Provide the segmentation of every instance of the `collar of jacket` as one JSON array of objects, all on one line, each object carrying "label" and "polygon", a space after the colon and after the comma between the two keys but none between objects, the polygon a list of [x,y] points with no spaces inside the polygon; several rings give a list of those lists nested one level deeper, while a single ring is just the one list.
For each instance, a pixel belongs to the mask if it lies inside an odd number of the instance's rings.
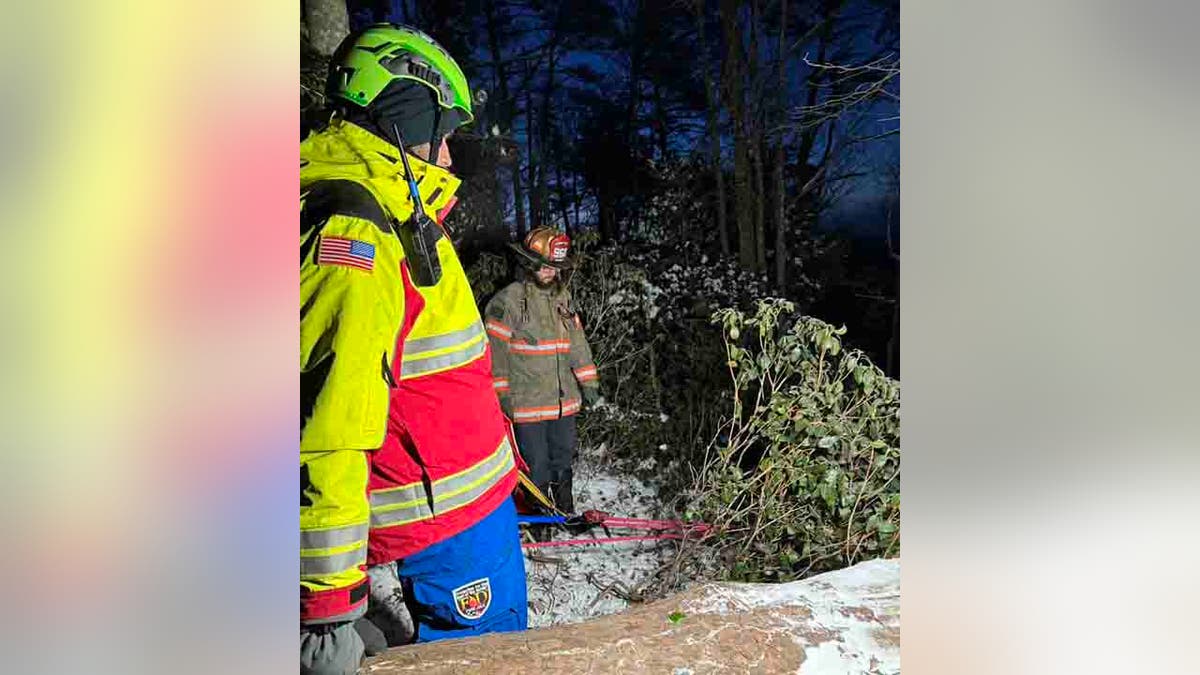
[{"label": "collar of jacket", "polygon": [[565,289],[561,283],[557,280],[548,286],[543,286],[537,283],[532,275],[526,275],[521,279],[527,296],[551,297],[556,298],[562,295]]},{"label": "collar of jacket", "polygon": [[[367,185],[396,219],[406,220],[412,211],[411,199],[399,150],[389,142],[348,121],[336,119],[326,128],[312,134],[301,143],[301,184],[305,185],[318,180],[337,179],[348,179]],[[453,199],[462,181],[444,168],[428,163],[409,152],[409,163],[413,171],[426,212],[431,217],[443,210]]]}]

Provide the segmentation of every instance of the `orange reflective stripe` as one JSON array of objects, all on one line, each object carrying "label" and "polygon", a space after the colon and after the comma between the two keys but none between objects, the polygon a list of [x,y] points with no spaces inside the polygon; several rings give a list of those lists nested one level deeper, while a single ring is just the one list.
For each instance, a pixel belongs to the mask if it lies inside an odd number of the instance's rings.
[{"label": "orange reflective stripe", "polygon": [[507,391],[510,387],[509,380],[505,379],[501,379],[497,378],[499,379],[494,379],[493,384],[494,389],[503,391]]},{"label": "orange reflective stripe", "polygon": [[533,343],[514,342],[510,343],[510,348],[511,352],[520,354],[541,355],[556,355],[562,353],[569,353],[571,345],[569,341],[550,340],[552,341],[540,341]]},{"label": "orange reflective stripe", "polygon": [[533,422],[558,419],[560,417],[578,412],[581,406],[581,399],[568,399],[559,405],[543,407],[518,408],[513,411],[512,417],[514,421],[527,422]]},{"label": "orange reflective stripe", "polygon": [[518,420],[527,422],[544,420],[557,418],[560,412],[560,407],[556,405],[551,407],[529,408],[519,408],[514,410],[512,416],[514,421]]},{"label": "orange reflective stripe", "polygon": [[494,319],[488,319],[485,324],[488,334],[501,340],[507,342],[512,338],[512,330],[504,324]]},{"label": "orange reflective stripe", "polygon": [[573,370],[578,380],[582,381],[589,381],[597,378],[598,376],[596,366],[592,365],[575,369]]}]

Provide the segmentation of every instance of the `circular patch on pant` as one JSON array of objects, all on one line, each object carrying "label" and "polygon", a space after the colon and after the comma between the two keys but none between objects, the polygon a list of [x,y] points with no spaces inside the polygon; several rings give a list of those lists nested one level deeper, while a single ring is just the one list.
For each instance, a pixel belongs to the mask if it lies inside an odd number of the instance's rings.
[{"label": "circular patch on pant", "polygon": [[489,577],[467,583],[453,590],[453,597],[456,610],[463,617],[469,620],[473,620],[483,617],[490,605],[492,595]]}]

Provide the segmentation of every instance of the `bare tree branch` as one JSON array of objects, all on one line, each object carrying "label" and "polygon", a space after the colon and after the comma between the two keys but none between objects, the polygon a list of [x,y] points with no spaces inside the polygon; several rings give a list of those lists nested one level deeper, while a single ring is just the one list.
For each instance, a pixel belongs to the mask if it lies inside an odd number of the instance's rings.
[{"label": "bare tree branch", "polygon": [[[832,77],[820,85],[825,94],[823,101],[810,106],[800,106],[789,111],[790,128],[796,130],[812,128],[838,119],[850,109],[868,105],[880,100],[899,101],[900,59],[895,55],[887,55],[861,65],[849,65],[813,62],[806,53],[803,62],[815,71],[827,71]],[[885,122],[898,122],[898,116],[891,116],[878,121]],[[889,135],[899,130],[891,130],[878,137]]]}]

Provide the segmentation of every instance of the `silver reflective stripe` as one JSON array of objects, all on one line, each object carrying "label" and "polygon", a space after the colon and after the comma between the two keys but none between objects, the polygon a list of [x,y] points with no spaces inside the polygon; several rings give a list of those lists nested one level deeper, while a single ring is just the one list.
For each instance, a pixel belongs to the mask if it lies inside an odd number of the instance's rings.
[{"label": "silver reflective stripe", "polygon": [[301,530],[300,537],[300,549],[321,549],[345,546],[360,541],[366,541],[368,537],[368,524],[359,524],[334,528],[318,530]]},{"label": "silver reflective stripe", "polygon": [[[506,436],[494,453],[471,467],[459,473],[434,481],[432,485],[435,505],[446,495],[467,487],[485,478],[499,466],[504,464],[506,459],[511,461],[512,449]],[[370,508],[376,510],[388,506],[402,504],[407,507],[411,507],[427,503],[423,484],[418,482],[394,488],[374,491],[370,494]]]},{"label": "silver reflective stripe", "polygon": [[555,352],[562,347],[569,347],[569,343],[551,343],[535,344],[511,343],[510,349],[515,352]]},{"label": "silver reflective stripe", "polygon": [[425,501],[414,505],[390,511],[371,513],[371,527],[375,528],[401,524],[430,519],[433,515]]},{"label": "silver reflective stripe", "polygon": [[[488,478],[496,469],[512,461],[512,449],[506,436],[494,453],[470,468],[457,474],[434,481],[432,485],[435,504],[452,494]],[[377,510],[387,506],[401,504],[407,507],[411,507],[426,503],[423,486],[420,482],[404,486],[371,492],[370,503],[372,510]]]},{"label": "silver reflective stripe", "polygon": [[483,335],[484,331],[483,327],[480,323],[476,322],[466,328],[445,334],[406,340],[403,347],[405,355],[413,354],[456,346],[466,342],[475,337]]},{"label": "silver reflective stripe", "polygon": [[[438,481],[432,485],[435,507],[440,514],[470,504],[488,491],[515,466],[511,447],[506,437],[502,442],[496,453],[464,472]],[[433,516],[425,499],[404,502],[402,507],[384,510],[380,507],[400,502],[401,498],[392,496],[398,493],[408,493],[412,486],[407,486],[398,490],[380,493],[376,492],[371,495],[372,510],[371,527],[381,527],[427,519]]]},{"label": "silver reflective stripe", "polygon": [[[505,463],[496,468],[491,479],[457,493],[443,494],[436,504],[439,513],[445,513],[472,503],[493,487],[499,479],[515,466],[510,453]],[[373,513],[371,519],[371,527],[384,527],[428,519],[434,516],[425,502],[415,506],[390,511]]]},{"label": "silver reflective stripe", "polygon": [[353,550],[338,554],[317,556],[301,556],[300,563],[300,573],[302,578],[307,577],[333,574],[349,570],[366,563],[367,553],[367,547],[363,545]]},{"label": "silver reflective stripe", "polygon": [[410,378],[430,372],[445,369],[468,362],[483,354],[486,349],[487,341],[482,339],[457,351],[428,358],[410,359],[406,355],[402,362],[401,378]]},{"label": "silver reflective stripe", "polygon": [[372,492],[370,496],[370,506],[372,510],[384,506],[398,504],[412,505],[426,502],[422,483],[417,483],[406,486],[380,491]]}]

